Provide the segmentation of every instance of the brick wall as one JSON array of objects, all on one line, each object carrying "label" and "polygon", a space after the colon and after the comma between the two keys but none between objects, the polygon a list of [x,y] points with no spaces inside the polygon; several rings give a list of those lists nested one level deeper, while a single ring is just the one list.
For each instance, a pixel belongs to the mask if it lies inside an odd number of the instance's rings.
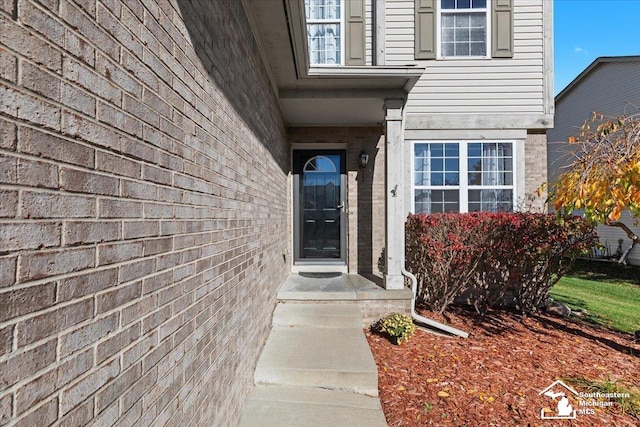
[{"label": "brick wall", "polygon": [[[383,127],[289,127],[289,139],[292,144],[303,144],[307,148],[315,144],[328,144],[332,147],[344,146],[347,152],[348,219],[348,267],[350,273],[378,273],[377,262],[384,243],[384,178],[385,165],[384,156],[384,142]],[[359,156],[362,150],[369,154],[369,163],[367,169],[359,170]]]},{"label": "brick wall", "polygon": [[547,196],[546,192],[542,193],[538,196],[537,191],[541,185],[547,183],[547,142],[546,134],[528,134],[525,143],[525,187],[524,204],[523,209],[534,212],[546,212],[547,208],[546,201]]},{"label": "brick wall", "polygon": [[0,426],[88,425],[233,425],[252,383],[253,369],[268,329],[277,287],[287,273],[288,221],[287,183],[288,147],[285,128],[239,0],[0,0],[0,335]]}]

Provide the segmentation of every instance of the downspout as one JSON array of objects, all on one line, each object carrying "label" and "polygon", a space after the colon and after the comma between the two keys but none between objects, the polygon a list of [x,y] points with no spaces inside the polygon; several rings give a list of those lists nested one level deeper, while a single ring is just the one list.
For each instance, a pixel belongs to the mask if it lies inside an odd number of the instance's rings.
[{"label": "downspout", "polygon": [[469,337],[469,333],[422,316],[415,311],[415,304],[417,292],[417,279],[413,274],[406,270],[403,263],[401,270],[402,274],[410,279],[412,283],[412,290],[413,296],[411,302],[411,316],[415,323],[423,324],[427,326],[447,333],[465,338]]},{"label": "downspout", "polygon": [[[402,250],[400,266],[402,275],[409,278],[412,283],[411,316],[415,323],[426,325],[428,327],[453,335],[459,336],[463,338],[467,338],[469,333],[422,316],[415,311],[415,305],[417,294],[417,280],[414,274],[405,269],[405,252]],[[403,110],[402,118],[401,135],[401,141],[404,141],[404,135],[406,115]],[[405,245],[405,230],[403,230],[401,235],[403,248]],[[406,178],[402,180],[406,183]],[[404,148],[402,151],[404,154]]]}]

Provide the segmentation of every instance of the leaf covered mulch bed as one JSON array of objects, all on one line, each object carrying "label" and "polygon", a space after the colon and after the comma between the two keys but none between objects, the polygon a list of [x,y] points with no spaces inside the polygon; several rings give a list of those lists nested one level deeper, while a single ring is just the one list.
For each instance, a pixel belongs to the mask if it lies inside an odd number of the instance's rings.
[{"label": "leaf covered mulch bed", "polygon": [[[407,342],[400,346],[394,345],[384,336],[367,331],[366,335],[378,366],[380,398],[389,426],[451,425],[456,426],[639,426],[640,422],[631,412],[640,408],[640,346],[631,334],[621,334],[582,323],[541,315],[524,319],[513,313],[495,311],[485,318],[457,307],[445,317],[422,311],[423,316],[446,323],[471,333],[468,339],[442,337],[420,330]],[[577,393],[613,391],[629,392],[630,397],[618,400],[603,398],[581,398],[557,383],[549,391],[557,394],[555,399],[540,393],[559,379]],[[545,417],[558,416],[559,393],[565,394],[572,409],[576,410],[575,419],[541,420],[543,409]],[[591,405],[580,405],[580,400]]]}]

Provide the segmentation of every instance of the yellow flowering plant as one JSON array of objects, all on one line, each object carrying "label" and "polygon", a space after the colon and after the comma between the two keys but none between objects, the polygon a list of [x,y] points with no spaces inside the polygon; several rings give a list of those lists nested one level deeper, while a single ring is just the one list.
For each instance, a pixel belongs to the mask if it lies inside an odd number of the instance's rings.
[{"label": "yellow flowering plant", "polygon": [[407,315],[399,313],[391,313],[380,320],[379,327],[380,331],[389,335],[393,339],[395,339],[398,345],[406,341],[414,334],[416,327],[411,318]]}]

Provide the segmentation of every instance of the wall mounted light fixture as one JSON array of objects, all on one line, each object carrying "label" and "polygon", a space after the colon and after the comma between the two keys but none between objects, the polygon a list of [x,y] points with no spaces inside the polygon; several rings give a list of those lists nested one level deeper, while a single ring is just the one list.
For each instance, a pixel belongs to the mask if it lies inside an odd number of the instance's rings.
[{"label": "wall mounted light fixture", "polygon": [[360,153],[359,158],[359,167],[361,170],[365,170],[367,167],[369,160],[369,156],[363,149]]}]

